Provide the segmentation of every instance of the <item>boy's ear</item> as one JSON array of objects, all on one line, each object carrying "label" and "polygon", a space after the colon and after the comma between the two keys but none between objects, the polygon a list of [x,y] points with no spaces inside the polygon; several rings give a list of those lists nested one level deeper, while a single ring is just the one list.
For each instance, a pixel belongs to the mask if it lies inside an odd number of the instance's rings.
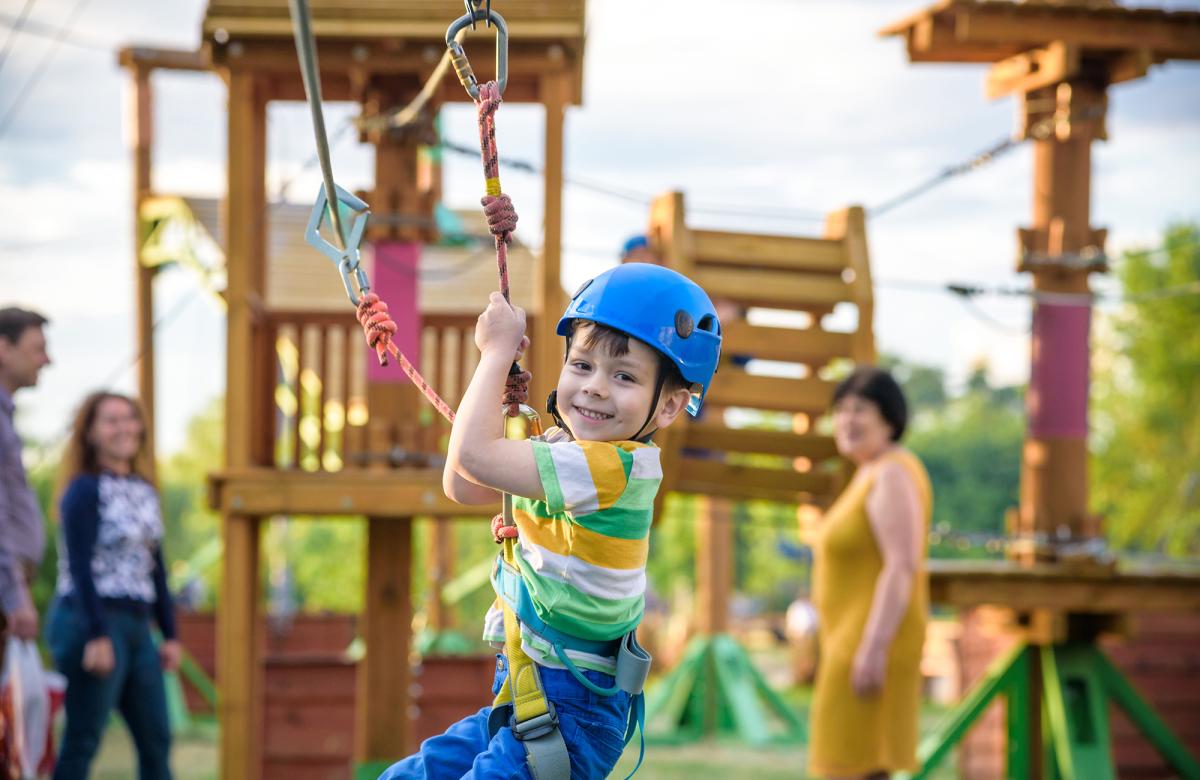
[{"label": "boy's ear", "polygon": [[691,390],[684,388],[678,388],[668,393],[664,393],[660,401],[659,408],[655,416],[655,428],[660,429],[665,428],[685,411],[691,398]]}]

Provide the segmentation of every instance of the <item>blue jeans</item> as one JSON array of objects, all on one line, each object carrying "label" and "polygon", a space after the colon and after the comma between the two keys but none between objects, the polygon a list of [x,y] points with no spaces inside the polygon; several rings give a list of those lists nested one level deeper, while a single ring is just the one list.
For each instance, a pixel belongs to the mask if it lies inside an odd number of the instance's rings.
[{"label": "blue jeans", "polygon": [[137,752],[140,780],[170,780],[171,774],[169,764],[170,731],[162,669],[158,652],[152,636],[148,617],[117,608],[106,609],[105,618],[115,655],[115,667],[107,677],[98,677],[82,669],[83,648],[88,640],[84,618],[79,606],[68,600],[57,600],[52,607],[46,630],[46,638],[56,667],[67,679],[65,702],[66,725],[54,774],[54,780],[86,780],[113,708],[119,710],[129,729]]},{"label": "blue jeans", "polygon": [[[489,741],[488,718],[492,708],[487,707],[453,725],[443,734],[423,741],[417,753],[393,765],[380,776],[380,780],[531,780],[524,747],[507,726],[500,729]],[[601,780],[608,776],[623,752],[630,697],[624,691],[608,697],[595,694],[583,687],[565,670],[539,667],[543,689],[557,711],[560,730],[570,756],[572,780]],[[492,689],[494,695],[506,681],[507,673],[504,656],[498,656],[497,669]],[[611,687],[614,683],[613,676],[586,670],[583,675],[601,687]]]}]

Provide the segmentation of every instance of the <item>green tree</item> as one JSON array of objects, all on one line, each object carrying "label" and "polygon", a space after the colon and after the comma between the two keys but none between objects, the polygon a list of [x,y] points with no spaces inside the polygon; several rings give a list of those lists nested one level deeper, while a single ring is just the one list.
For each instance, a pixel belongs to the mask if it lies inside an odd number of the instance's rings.
[{"label": "green tree", "polygon": [[1200,224],[1180,224],[1169,227],[1161,250],[1125,253],[1115,270],[1126,303],[1100,317],[1092,389],[1092,506],[1104,519],[1111,542],[1118,547],[1160,550],[1177,556],[1200,555],[1200,244]]}]

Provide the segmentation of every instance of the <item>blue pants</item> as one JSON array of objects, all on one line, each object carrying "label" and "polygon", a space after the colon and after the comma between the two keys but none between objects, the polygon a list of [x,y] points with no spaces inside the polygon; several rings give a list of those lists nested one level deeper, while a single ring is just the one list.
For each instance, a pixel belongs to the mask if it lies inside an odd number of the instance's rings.
[{"label": "blue pants", "polygon": [[[380,780],[531,780],[524,747],[508,727],[501,728],[491,740],[488,734],[488,718],[492,708],[487,707],[453,725],[443,734],[423,741],[417,753],[393,765],[381,775]],[[547,698],[554,704],[559,720],[559,728],[570,756],[572,780],[601,780],[607,777],[622,754],[630,701],[629,695],[621,691],[609,698],[592,693],[577,682],[568,671],[542,667],[539,671]],[[499,655],[492,693],[497,693],[508,677],[504,657]],[[586,670],[583,674],[602,688],[614,685],[613,676]]]},{"label": "blue pants", "polygon": [[129,729],[137,752],[140,780],[170,780],[171,774],[169,764],[170,731],[162,669],[156,645],[151,635],[148,617],[117,608],[106,609],[105,617],[114,651],[115,667],[107,677],[98,677],[82,669],[83,648],[88,639],[83,616],[78,605],[59,599],[52,608],[45,635],[56,667],[67,679],[65,702],[66,725],[54,775],[54,780],[86,780],[110,715],[114,708],[119,710]]}]

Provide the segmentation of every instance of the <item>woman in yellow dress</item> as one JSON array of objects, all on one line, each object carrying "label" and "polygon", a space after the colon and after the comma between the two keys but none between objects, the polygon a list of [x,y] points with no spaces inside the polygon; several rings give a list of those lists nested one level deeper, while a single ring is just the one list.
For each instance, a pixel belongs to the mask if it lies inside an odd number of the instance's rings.
[{"label": "woman in yellow dress", "polygon": [[861,367],[836,388],[832,407],[837,450],[857,467],[854,477],[822,519],[814,535],[813,601],[818,614],[819,660],[810,717],[809,774],[824,778],[886,778],[891,772],[915,770],[920,688],[920,664],[928,606],[928,583],[925,571],[926,539],[932,501],[928,475],[917,457],[899,444],[907,422],[907,403],[893,376],[878,368]]}]

